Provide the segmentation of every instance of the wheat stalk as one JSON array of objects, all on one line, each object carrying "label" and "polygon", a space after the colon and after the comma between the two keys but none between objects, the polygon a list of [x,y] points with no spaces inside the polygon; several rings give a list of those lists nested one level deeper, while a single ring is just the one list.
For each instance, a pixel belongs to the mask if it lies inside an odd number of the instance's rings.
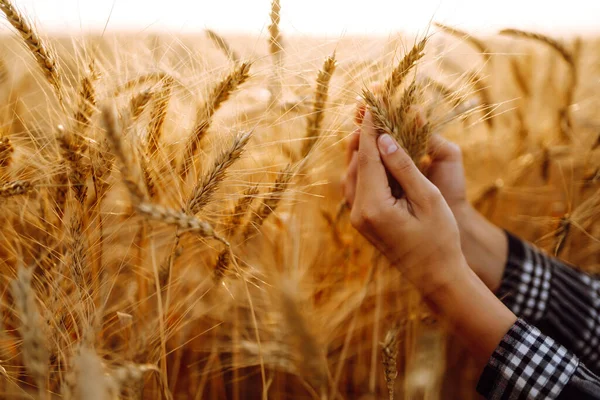
[{"label": "wheat stalk", "polygon": [[212,117],[224,102],[228,100],[232,93],[250,77],[249,73],[250,63],[242,63],[236,67],[228,76],[213,87],[207,99],[197,112],[197,120],[193,131],[186,145],[183,162],[180,169],[180,175],[183,177],[187,176],[189,170],[193,164],[195,155],[212,121]]},{"label": "wheat stalk", "polygon": [[220,184],[226,177],[228,169],[239,159],[242,154],[244,149],[251,138],[252,132],[239,134],[233,142],[232,146],[228,150],[221,153],[216,159],[211,170],[197,183],[192,192],[186,208],[192,214],[196,214],[210,202]]},{"label": "wheat stalk", "polygon": [[305,141],[302,152],[302,157],[305,158],[310,152],[315,144],[321,133],[321,127],[324,117],[324,112],[328,96],[330,81],[332,76],[335,71],[336,65],[335,54],[326,58],[321,69],[318,74],[316,85],[315,95],[313,103],[312,113],[308,115],[307,126],[306,141]]},{"label": "wheat stalk", "polygon": [[205,31],[210,40],[227,56],[227,58],[235,64],[239,63],[240,59],[239,55],[234,51],[224,38],[215,32],[207,28]]}]

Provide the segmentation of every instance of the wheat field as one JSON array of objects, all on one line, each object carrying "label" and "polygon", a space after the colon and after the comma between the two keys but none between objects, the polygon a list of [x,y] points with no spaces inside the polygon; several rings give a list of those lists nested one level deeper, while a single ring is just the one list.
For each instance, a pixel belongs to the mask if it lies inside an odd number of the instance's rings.
[{"label": "wheat field", "polygon": [[[341,192],[346,140],[353,131],[357,97],[383,109],[382,117],[417,161],[423,155],[428,135],[437,132],[462,145],[470,200],[488,219],[591,273],[599,271],[600,164],[597,159],[600,136],[600,40],[590,37],[551,38],[509,29],[490,37],[475,37],[443,25],[424,27],[422,36],[317,38],[289,37],[279,30],[279,1],[274,0],[268,28],[262,36],[222,36],[212,30],[200,35],[108,34],[101,36],[46,36],[8,0],[0,0],[0,8],[13,32],[0,38],[0,222],[0,399],[285,399],[474,399],[477,375],[462,342],[447,333],[441,321],[422,303],[417,292],[350,225]],[[431,123],[421,129],[410,124],[405,112],[415,105],[424,108]],[[403,116],[399,121],[386,114],[395,103]],[[383,95],[371,89],[385,82]]]}]

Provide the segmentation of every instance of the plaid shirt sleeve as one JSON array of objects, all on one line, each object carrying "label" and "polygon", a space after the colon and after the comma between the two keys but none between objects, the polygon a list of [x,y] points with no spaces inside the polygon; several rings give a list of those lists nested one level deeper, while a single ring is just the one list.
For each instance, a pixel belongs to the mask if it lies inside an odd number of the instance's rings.
[{"label": "plaid shirt sleeve", "polygon": [[508,258],[504,274],[498,294],[505,304],[519,317],[536,326],[546,335],[551,337],[576,355],[596,374],[600,374],[600,277],[589,275],[579,271],[557,259],[549,256],[532,245],[524,242],[507,232],[509,247]]},{"label": "plaid shirt sleeve", "polygon": [[[577,271],[563,262],[551,257],[507,232],[509,247],[508,259],[503,279],[498,293],[508,307],[520,318],[507,333],[490,359],[480,378],[477,389],[486,399],[502,400],[507,399],[600,399],[600,380],[595,374],[600,369],[599,354],[600,322],[599,318],[600,304],[600,282],[598,278]],[[588,369],[578,358],[592,367]]]},{"label": "plaid shirt sleeve", "polygon": [[491,357],[480,378],[477,387],[477,391],[488,400],[555,399],[559,400],[574,399],[589,400],[600,399],[600,380],[581,363],[575,355],[536,328],[519,319],[504,337]]}]

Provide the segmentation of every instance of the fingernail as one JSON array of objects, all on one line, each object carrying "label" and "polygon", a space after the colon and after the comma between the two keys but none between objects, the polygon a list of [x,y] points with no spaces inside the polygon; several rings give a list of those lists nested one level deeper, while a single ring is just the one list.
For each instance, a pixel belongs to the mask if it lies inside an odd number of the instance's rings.
[{"label": "fingernail", "polygon": [[379,141],[379,145],[380,149],[383,153],[387,155],[393,153],[398,150],[398,146],[393,139],[389,134],[384,134],[380,136]]}]

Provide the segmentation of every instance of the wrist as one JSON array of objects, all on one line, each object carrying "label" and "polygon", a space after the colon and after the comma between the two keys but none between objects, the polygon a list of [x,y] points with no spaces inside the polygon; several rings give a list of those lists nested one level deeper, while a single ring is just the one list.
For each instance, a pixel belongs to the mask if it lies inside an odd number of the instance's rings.
[{"label": "wrist", "polygon": [[490,223],[487,219],[474,209],[470,203],[464,202],[452,209],[458,224],[460,234],[461,248],[469,266],[475,273],[486,285],[490,290],[495,291],[500,285],[506,262],[508,251],[508,241],[505,232],[500,228]]}]

